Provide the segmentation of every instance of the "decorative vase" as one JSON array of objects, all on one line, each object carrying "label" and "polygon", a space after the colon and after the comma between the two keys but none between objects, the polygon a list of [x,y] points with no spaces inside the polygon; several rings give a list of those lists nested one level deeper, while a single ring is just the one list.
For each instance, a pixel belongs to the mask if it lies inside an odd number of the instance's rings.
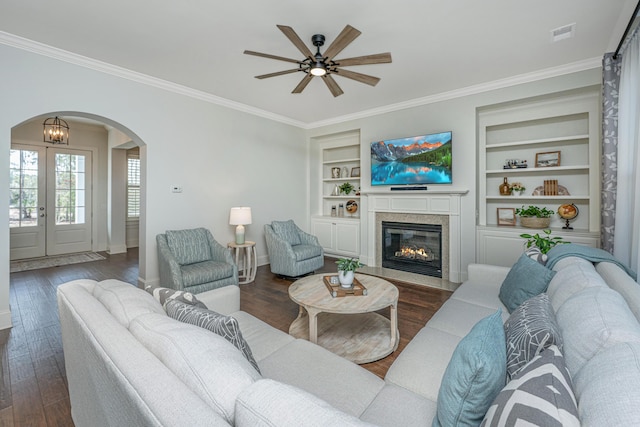
[{"label": "decorative vase", "polygon": [[340,189],[338,185],[339,184],[335,184],[334,189],[331,195],[334,196],[339,196],[340,194]]},{"label": "decorative vase", "polygon": [[354,271],[346,271],[338,270],[338,276],[341,286],[341,287],[348,288],[352,286],[354,279]]},{"label": "decorative vase", "polygon": [[523,216],[520,219],[520,223],[523,227],[539,229],[548,228],[551,222],[551,218],[527,217]]},{"label": "decorative vase", "polygon": [[504,177],[503,183],[499,185],[499,191],[500,195],[505,196],[507,196],[511,194],[511,189],[508,182],[507,177]]},{"label": "decorative vase", "polygon": [[522,195],[524,191],[522,190],[512,190],[512,195],[518,197],[522,196]]}]

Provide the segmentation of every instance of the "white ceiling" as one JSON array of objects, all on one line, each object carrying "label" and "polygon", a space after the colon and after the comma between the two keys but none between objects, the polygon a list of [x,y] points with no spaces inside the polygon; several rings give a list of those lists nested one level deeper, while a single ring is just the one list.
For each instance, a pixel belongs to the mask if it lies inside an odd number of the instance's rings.
[{"label": "white ceiling", "polygon": [[[273,114],[305,126],[352,117],[462,89],[525,76],[546,75],[595,66],[605,52],[614,50],[638,0],[395,0],[339,0],[309,1],[299,0],[189,1],[142,0],[78,1],[16,0],[3,2],[0,15],[0,31],[177,84]],[[317,33],[326,35],[325,49],[348,23],[363,33],[338,56],[349,57],[391,51],[393,63],[350,67],[351,70],[380,77],[380,83],[374,87],[336,76],[345,94],[334,99],[323,82],[314,79],[301,94],[290,94],[302,77],[302,72],[262,80],[254,79],[255,75],[290,69],[292,64],[243,54],[245,49],[292,58],[303,56],[276,27],[276,23],[291,26],[313,51],[311,36]],[[550,30],[572,23],[576,24],[575,37],[551,44]]]}]

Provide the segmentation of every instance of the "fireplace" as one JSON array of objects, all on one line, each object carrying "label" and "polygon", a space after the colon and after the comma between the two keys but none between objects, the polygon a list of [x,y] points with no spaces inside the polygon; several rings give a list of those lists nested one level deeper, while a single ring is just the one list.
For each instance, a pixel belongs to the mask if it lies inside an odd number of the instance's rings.
[{"label": "fireplace", "polygon": [[381,252],[382,267],[442,278],[442,225],[436,224],[408,223],[400,222],[382,221]]}]

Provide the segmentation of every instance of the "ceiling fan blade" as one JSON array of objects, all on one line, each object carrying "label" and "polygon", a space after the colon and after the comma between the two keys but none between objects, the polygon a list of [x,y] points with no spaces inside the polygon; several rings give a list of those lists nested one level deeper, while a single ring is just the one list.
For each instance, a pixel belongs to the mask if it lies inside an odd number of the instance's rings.
[{"label": "ceiling fan blade", "polygon": [[305,76],[300,82],[294,89],[291,93],[301,93],[311,80],[312,80],[313,76],[309,74],[306,74]]},{"label": "ceiling fan blade", "polygon": [[288,62],[301,64],[303,62],[294,59],[268,54],[252,51],[246,50],[245,49],[244,54],[262,57],[272,59]]},{"label": "ceiling fan blade", "polygon": [[292,73],[294,73],[302,70],[298,68],[297,69],[293,69],[282,71],[271,73],[255,76],[255,78],[259,79],[263,79]]},{"label": "ceiling fan blade", "polygon": [[339,69],[335,71],[334,70],[333,74],[352,79],[369,85],[374,86],[380,81],[380,78],[364,74],[342,69]]},{"label": "ceiling fan blade", "polygon": [[358,37],[361,33],[360,31],[349,25],[347,25],[327,49],[324,54],[327,60],[331,60],[334,56],[341,52],[345,47]]},{"label": "ceiling fan blade", "polygon": [[391,55],[388,51],[387,53],[374,54],[357,57],[349,58],[338,60],[334,60],[337,66],[347,66],[362,65],[384,63],[392,63]]},{"label": "ceiling fan blade", "polygon": [[333,78],[328,74],[327,74],[320,78],[325,82],[325,83],[335,98],[336,97],[341,95],[344,93],[342,90]]},{"label": "ceiling fan blade", "polygon": [[297,34],[291,27],[282,25],[276,25],[284,34],[298,49],[305,57],[313,57],[314,55],[308,47],[300,38]]}]

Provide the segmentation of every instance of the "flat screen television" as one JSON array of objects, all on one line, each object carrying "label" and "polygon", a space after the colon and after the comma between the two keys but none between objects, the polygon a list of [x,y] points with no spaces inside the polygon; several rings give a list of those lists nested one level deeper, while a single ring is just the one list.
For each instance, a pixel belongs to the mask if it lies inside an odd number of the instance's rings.
[{"label": "flat screen television", "polygon": [[371,186],[390,185],[452,184],[452,131],[397,139],[371,142]]}]

